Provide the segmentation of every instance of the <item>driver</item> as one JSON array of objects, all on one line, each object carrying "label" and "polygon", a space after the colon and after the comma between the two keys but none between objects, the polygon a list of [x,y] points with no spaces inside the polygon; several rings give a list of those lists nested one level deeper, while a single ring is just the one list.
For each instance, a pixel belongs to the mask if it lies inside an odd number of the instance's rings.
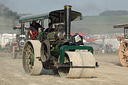
[{"label": "driver", "polygon": [[30,34],[31,36],[33,32],[37,31],[38,33],[38,28],[41,28],[42,33],[44,29],[39,23],[38,23],[35,21],[34,20],[30,26]]},{"label": "driver", "polygon": [[33,33],[31,32],[38,31],[38,28],[41,28],[42,32],[44,29],[40,24],[35,21],[34,20],[30,26],[30,34],[31,34]]}]

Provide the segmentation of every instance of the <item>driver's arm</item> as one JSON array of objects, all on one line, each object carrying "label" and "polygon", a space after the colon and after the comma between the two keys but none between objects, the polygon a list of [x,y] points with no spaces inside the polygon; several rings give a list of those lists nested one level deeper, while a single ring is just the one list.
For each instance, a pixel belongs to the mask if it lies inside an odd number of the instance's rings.
[{"label": "driver's arm", "polygon": [[30,29],[30,34],[32,34],[32,31]]}]

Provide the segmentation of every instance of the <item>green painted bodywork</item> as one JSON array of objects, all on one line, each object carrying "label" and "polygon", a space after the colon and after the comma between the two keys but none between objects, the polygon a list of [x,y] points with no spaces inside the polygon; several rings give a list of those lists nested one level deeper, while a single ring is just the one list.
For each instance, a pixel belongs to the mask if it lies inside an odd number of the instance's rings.
[{"label": "green painted bodywork", "polygon": [[[48,33],[47,36],[47,40],[51,41],[55,41],[56,40],[55,36],[56,32],[50,32],[52,33]],[[40,32],[38,35],[37,40],[41,41],[40,40],[40,35],[41,37],[44,33],[45,32]]]},{"label": "green painted bodywork", "polygon": [[[64,64],[62,63],[64,63],[65,53],[66,50],[87,50],[91,52],[93,55],[93,48],[90,46],[63,46],[59,48],[59,45],[58,44],[54,46],[54,50],[50,52],[52,53],[50,54],[59,55],[60,53],[60,63]],[[55,36],[55,32],[50,32],[52,33],[48,33],[47,36],[47,40],[49,40],[51,42],[57,41],[54,39],[56,39]],[[37,38],[39,41],[39,37],[44,34],[42,33],[44,32],[40,32]],[[59,43],[59,42],[58,41],[58,43]]]},{"label": "green painted bodywork", "polygon": [[38,35],[37,40],[41,41],[39,40],[41,39],[39,39],[41,35],[43,35],[44,32],[40,32]]},{"label": "green painted bodywork", "polygon": [[52,50],[51,53],[53,55],[58,56],[60,53],[59,45],[55,45],[54,48],[53,52]]},{"label": "green painted bodywork", "polygon": [[49,41],[55,41],[56,37],[55,39],[55,33],[57,32],[50,32],[52,33],[48,33],[47,38]]},{"label": "green painted bodywork", "polygon": [[64,62],[65,54],[65,50],[87,50],[91,52],[93,55],[93,48],[90,46],[62,46],[60,49],[60,63],[63,64]]}]

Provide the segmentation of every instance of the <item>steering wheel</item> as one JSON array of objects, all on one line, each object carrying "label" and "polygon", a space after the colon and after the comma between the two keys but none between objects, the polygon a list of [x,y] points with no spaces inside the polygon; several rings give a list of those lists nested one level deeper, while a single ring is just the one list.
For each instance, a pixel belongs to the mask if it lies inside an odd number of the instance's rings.
[{"label": "steering wheel", "polygon": [[33,33],[32,31],[31,37],[34,41],[37,37],[39,33],[38,31],[34,31]]}]

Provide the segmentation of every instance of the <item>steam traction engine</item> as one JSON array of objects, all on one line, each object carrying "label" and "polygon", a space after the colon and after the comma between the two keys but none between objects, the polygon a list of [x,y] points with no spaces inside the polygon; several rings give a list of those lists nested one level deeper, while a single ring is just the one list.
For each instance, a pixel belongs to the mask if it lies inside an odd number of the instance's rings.
[{"label": "steam traction engine", "polygon": [[[21,26],[15,26],[13,27],[14,30],[18,30],[18,31],[21,31],[21,34],[16,34],[16,39],[15,40],[14,39],[11,47],[11,51],[12,51],[12,57],[13,57],[13,59],[16,59],[18,54],[20,55],[22,54],[22,49],[23,49],[24,43],[25,41],[23,41],[28,39],[28,35],[27,35],[27,32],[25,33],[24,28],[25,30],[28,31],[28,26],[26,26],[21,30]],[[23,40],[24,37],[24,40]],[[22,35],[21,35],[22,34]]]},{"label": "steam traction engine", "polygon": [[124,37],[118,37],[118,39],[121,43],[118,51],[118,54],[121,65],[126,67],[127,66],[128,68],[128,24],[123,24],[125,25],[117,25],[113,27],[116,28],[124,28]]},{"label": "steam traction engine", "polygon": [[39,36],[35,36],[37,40],[28,40],[25,44],[23,50],[23,65],[25,72],[26,72],[33,75],[37,75],[41,73],[42,69],[42,68],[47,69],[52,69],[55,74],[59,74],[60,76],[69,77],[73,77],[77,78],[84,77],[92,77],[95,69],[97,65],[96,64],[95,59],[93,55],[93,48],[89,46],[83,46],[82,43],[83,42],[80,36],[81,35],[76,34],[76,36],[72,37],[72,40],[70,34],[71,21],[83,19],[81,13],[74,11],[71,10],[71,6],[64,6],[64,10],[59,10],[53,11],[48,14],[37,15],[33,15],[21,17],[19,21],[21,24],[26,22],[30,22],[33,20],[37,20],[44,21],[44,19],[50,19],[53,24],[57,24],[55,23],[61,24],[65,24],[62,26],[63,25],[58,25],[60,26],[56,27],[55,32],[45,33],[47,32],[41,32],[37,35]]}]

